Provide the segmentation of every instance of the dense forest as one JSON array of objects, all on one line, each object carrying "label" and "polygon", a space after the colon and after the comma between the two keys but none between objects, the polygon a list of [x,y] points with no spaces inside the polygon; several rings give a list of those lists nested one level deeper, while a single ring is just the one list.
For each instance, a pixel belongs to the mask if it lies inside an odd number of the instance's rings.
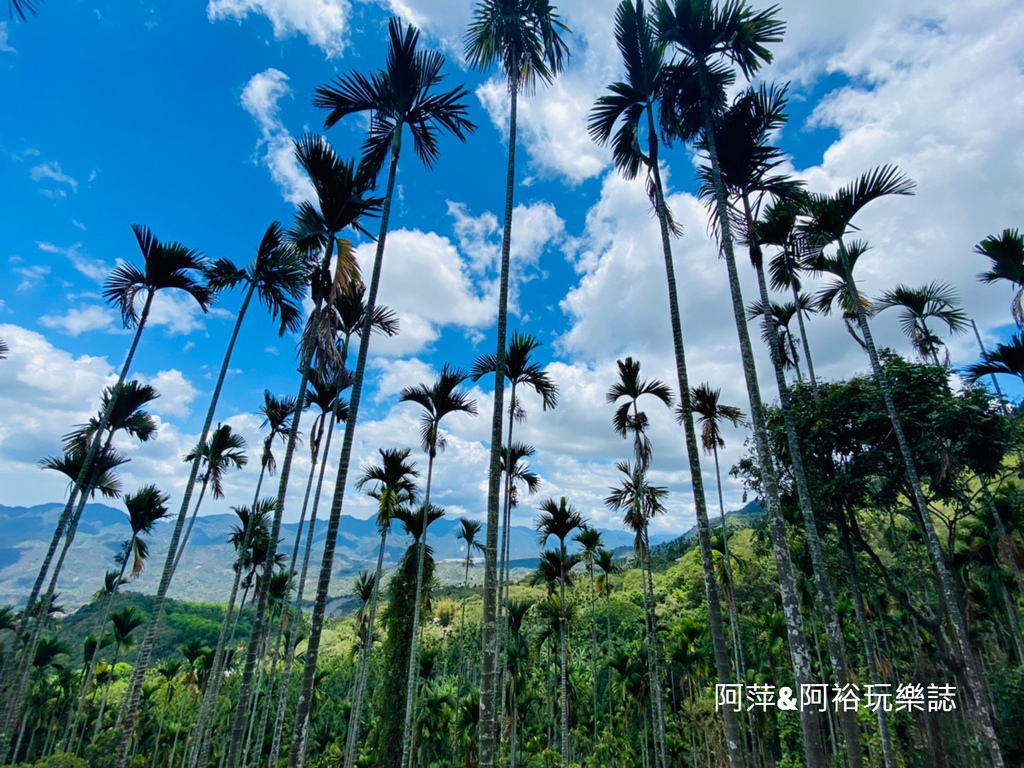
[{"label": "dense forest", "polygon": [[[317,197],[299,204],[290,223],[269,223],[249,263],[218,259],[134,225],[140,253],[108,275],[103,295],[131,334],[118,382],[99,393],[94,418],[69,428],[63,446],[39,465],[68,477],[68,495],[45,557],[20,605],[0,607],[0,764],[55,767],[149,766],[540,767],[1024,766],[1024,496],[1020,410],[999,390],[999,377],[1024,377],[1024,234],[1009,228],[977,243],[978,280],[1016,289],[1008,314],[1021,330],[962,370],[952,368],[944,339],[972,329],[955,287],[940,280],[868,294],[858,285],[857,265],[872,233],[858,228],[860,211],[915,193],[915,183],[887,159],[831,193],[813,193],[786,171],[786,154],[772,142],[787,120],[787,85],[757,79],[786,32],[779,7],[755,9],[742,0],[622,0],[614,27],[623,72],[592,108],[587,129],[595,142],[611,146],[617,171],[645,186],[662,246],[676,377],[668,382],[644,375],[641,360],[624,354],[606,391],[608,429],[622,438],[618,481],[604,500],[634,537],[634,547],[614,553],[569,497],[548,497],[515,426],[545,415],[524,410],[520,398],[530,390],[547,412],[569,395],[535,359],[540,340],[508,325],[518,98],[558,78],[570,53],[557,9],[545,0],[481,0],[465,37],[465,58],[478,70],[500,69],[507,81],[510,110],[496,349],[446,364],[435,381],[407,383],[399,398],[418,409],[420,431],[403,445],[381,445],[375,463],[350,467],[371,343],[402,332],[396,314],[377,300],[399,164],[440,162],[440,136],[470,140],[466,89],[446,82],[445,57],[422,46],[417,28],[392,18],[384,68],[348,71],[313,91],[326,128],[361,119],[368,130],[359,159],[342,158],[323,135],[304,135],[293,150]],[[160,426],[147,409],[160,392],[130,375],[158,292],[184,292],[205,311],[228,290],[242,293],[198,442],[184,460],[188,480],[180,500],[153,485],[127,489],[117,474],[132,456],[117,446],[153,441]],[[748,402],[724,403],[718,385],[689,380],[681,321],[687,297],[674,254],[683,235],[666,200],[659,154],[671,145],[689,145],[731,293]],[[445,418],[479,411],[468,385],[494,377],[488,460],[486,521],[461,518],[461,580],[441,584],[428,533],[446,511],[430,501],[436,464],[445,460]],[[251,448],[216,412],[246,314],[263,311],[298,340],[295,394],[263,396],[263,444]],[[253,498],[230,499],[237,523],[223,550],[234,573],[227,605],[191,604],[167,596],[205,498],[224,498],[226,477],[240,470],[259,474]],[[88,500],[98,496],[123,504],[131,530],[90,604],[69,616],[58,603],[63,566]],[[376,566],[355,580],[353,613],[328,616],[344,496],[359,493],[373,498],[381,544]],[[653,547],[648,522],[666,512],[669,491],[650,478],[659,449],[650,424],[673,419],[679,424],[696,513],[695,535]],[[866,373],[835,382],[815,375],[813,347],[815,317],[841,315]],[[528,576],[509,566],[508,531],[516,508],[532,510],[542,552]],[[895,315],[910,344],[907,357],[874,343],[877,316]],[[748,429],[747,453],[734,467],[719,466],[726,423]],[[743,515],[725,515],[722,474],[741,479],[753,503]],[[289,484],[303,488],[295,540],[280,536]],[[158,523],[174,526],[165,563],[149,563],[149,538]],[[371,275],[361,274],[352,252],[354,232],[376,239]],[[776,387],[762,396],[753,349],[767,344]],[[130,591],[143,568],[162,569],[155,596]],[[10,14],[26,20],[57,5],[9,0]],[[741,255],[757,275],[758,296],[740,295]],[[404,535],[408,545],[398,565],[385,569],[385,544]],[[296,452],[309,452],[309,474],[292,473]],[[705,488],[700,462],[713,464],[717,487]],[[314,534],[327,525],[320,561],[312,558]],[[333,494],[322,493],[327,470],[336,477]]]}]

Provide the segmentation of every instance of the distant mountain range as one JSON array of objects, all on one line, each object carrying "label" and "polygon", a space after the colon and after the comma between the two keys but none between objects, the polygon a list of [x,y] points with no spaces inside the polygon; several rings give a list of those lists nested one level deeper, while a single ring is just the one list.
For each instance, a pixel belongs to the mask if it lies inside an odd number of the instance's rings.
[{"label": "distant mountain range", "polygon": [[[94,592],[100,587],[105,571],[115,568],[114,557],[129,534],[126,512],[103,504],[87,504],[62,572],[58,602],[69,612],[89,602]],[[0,605],[22,603],[30,590],[64,505],[52,503],[27,508],[0,506]],[[226,601],[232,580],[233,554],[226,541],[237,519],[234,515],[211,515],[198,517],[169,594],[180,599],[207,602]],[[345,595],[358,572],[375,568],[380,538],[374,521],[343,515],[338,538],[331,595]],[[460,526],[457,518],[443,518],[430,526],[428,540],[437,561],[446,561],[437,571],[441,583],[462,583],[465,546],[456,536]],[[173,526],[167,522],[159,524],[150,540],[150,556],[142,576],[129,587],[134,593],[155,594]],[[533,568],[541,548],[537,532],[531,528],[513,525],[510,546],[510,561],[520,568]],[[397,524],[389,535],[385,551],[385,567],[396,565],[411,540]],[[327,523],[318,519],[311,570],[304,594],[313,596]],[[623,530],[601,530],[606,548],[632,547],[633,535]],[[298,524],[282,524],[282,549],[290,556]],[[470,583],[482,580],[481,556],[477,556]],[[675,540],[677,535],[656,534],[651,537],[653,545]]]}]

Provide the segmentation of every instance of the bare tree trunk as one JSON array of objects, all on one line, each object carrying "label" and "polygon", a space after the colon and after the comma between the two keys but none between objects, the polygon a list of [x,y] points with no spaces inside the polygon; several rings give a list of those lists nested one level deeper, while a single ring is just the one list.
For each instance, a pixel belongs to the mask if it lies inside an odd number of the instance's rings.
[{"label": "bare tree trunk", "polygon": [[416,697],[418,692],[419,670],[419,644],[421,611],[427,532],[429,521],[429,504],[435,449],[432,445],[429,453],[427,481],[423,506],[423,526],[417,547],[417,577],[407,679],[406,703],[403,738],[402,768],[412,768],[413,754],[413,723]]},{"label": "bare tree trunk", "polygon": [[[938,579],[941,594],[950,617],[971,695],[974,718],[988,749],[994,768],[1001,768],[1005,765],[996,733],[987,686],[978,668],[966,620],[947,565],[922,488],[915,461],[872,337],[865,308],[860,302],[855,302],[859,324],[871,362],[875,380],[881,392],[905,466],[906,479],[920,516],[927,548]],[[839,252],[849,289],[857,296],[856,285],[844,241],[839,239]]]},{"label": "bare tree trunk", "polygon": [[306,653],[306,661],[296,712],[295,729],[289,755],[289,768],[300,768],[304,763],[308,724],[321,637],[344,496],[361,398],[367,358],[389,220],[400,148],[402,125],[395,127],[395,139],[393,143],[387,183],[372,273],[367,294],[364,319],[351,394],[348,414],[332,501]]},{"label": "bare tree trunk", "polygon": [[515,166],[518,77],[513,77],[510,82],[510,113],[507,176],[499,287],[499,300],[496,337],[496,361],[488,486],[487,529],[485,542],[482,635],[482,668],[480,692],[479,739],[479,768],[494,768],[497,747],[496,718],[497,711],[496,688],[498,681],[498,650],[497,597],[498,587],[497,560],[500,501],[500,462],[506,362],[506,337],[510,248],[511,244]]},{"label": "bare tree trunk", "polygon": [[[767,518],[778,571],[783,607],[788,633],[790,655],[797,687],[811,683],[810,661],[786,531],[779,507],[779,493],[777,476],[769,446],[767,431],[736,265],[726,196],[719,166],[713,126],[706,70],[698,66],[704,123],[716,200],[716,214],[720,225],[722,252],[726,262],[734,316],[737,328],[745,381],[750,401],[750,411],[753,422],[756,453],[764,481]],[[824,765],[826,761],[823,749],[819,725],[815,713],[802,709],[800,715],[806,762],[812,766]]]},{"label": "bare tree trunk", "polygon": [[[681,411],[691,482],[695,505],[703,577],[709,612],[709,621],[717,675],[721,684],[729,684],[731,680],[729,655],[725,637],[718,586],[715,576],[708,518],[699,451],[691,406],[690,391],[681,326],[679,304],[667,217],[667,210],[658,159],[658,144],[653,115],[648,108],[649,151],[651,156],[650,170],[653,176],[669,300],[670,320]],[[723,713],[730,768],[743,768],[746,764],[738,720],[732,708],[725,708]]]},{"label": "bare tree trunk", "polygon": [[[821,606],[831,665],[838,685],[844,688],[850,684],[850,680],[842,629],[835,603],[834,592],[824,559],[800,443],[792,410],[792,401],[785,379],[778,347],[773,343],[768,346],[780,397],[780,402],[801,513],[804,524],[805,542],[812,561],[812,569],[815,588]],[[843,708],[837,713],[843,733],[847,762],[850,768],[863,768],[863,758],[856,712]],[[748,237],[762,304],[768,308],[770,300],[763,268],[762,256],[754,238],[754,222],[748,197],[743,195],[743,205],[748,227]],[[770,312],[766,310],[764,318],[771,340],[777,338],[777,326]]]},{"label": "bare tree trunk", "polygon": [[[118,718],[115,730],[121,729],[121,739],[115,764],[117,768],[126,768],[140,702],[144,677],[148,668],[167,593],[173,576],[173,567],[184,522],[189,508],[201,458],[198,453],[191,467],[188,481],[169,544],[167,557],[152,609],[152,615],[139,651],[123,704],[119,709]],[[240,308],[223,360],[198,443],[204,443],[207,438],[239,331],[255,287],[252,282]]]},{"label": "bare tree trunk", "polygon": [[252,510],[245,529],[226,610],[224,616],[207,683],[198,713],[195,731],[195,739],[191,740],[192,748],[186,752],[185,764],[188,768],[207,767],[212,739],[212,728],[223,680],[223,672],[226,660],[228,643],[234,636],[233,623],[235,602],[240,584],[242,571],[242,554],[249,549],[254,531],[256,517],[255,510],[267,464],[263,461],[255,492]]},{"label": "bare tree trunk", "polygon": [[[865,607],[856,561],[847,526],[841,520],[840,525],[842,534],[843,548],[851,589],[856,617],[860,631],[870,680],[872,685],[878,686],[882,684],[878,672],[879,661],[872,638]],[[883,707],[878,707],[876,712],[884,760],[885,768],[895,768],[895,762],[886,714]]]},{"label": "bare tree trunk", "polygon": [[282,677],[281,692],[276,715],[270,757],[268,763],[268,768],[276,768],[280,749],[292,666],[298,641],[298,624],[301,620],[303,598],[309,563],[313,546],[318,507],[321,496],[323,481],[336,421],[336,413],[331,413],[324,450],[308,528],[302,568],[296,590],[296,595],[293,607],[293,630],[289,633]]}]

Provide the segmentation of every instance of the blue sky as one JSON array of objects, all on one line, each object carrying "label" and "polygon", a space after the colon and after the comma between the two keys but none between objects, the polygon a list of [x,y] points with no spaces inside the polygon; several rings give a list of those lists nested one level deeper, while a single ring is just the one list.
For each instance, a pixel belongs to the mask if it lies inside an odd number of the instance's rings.
[{"label": "blue sky", "polygon": [[[222,0],[166,3],[46,2],[29,22],[0,21],[0,333],[12,350],[0,366],[0,504],[34,504],[61,498],[64,482],[35,468],[37,458],[58,451],[60,436],[95,409],[99,388],[115,374],[130,338],[99,295],[105,275],[118,260],[139,261],[131,223],[147,224],[161,240],[178,240],[213,257],[248,260],[272,219],[287,225],[306,188],[291,154],[291,139],[322,128],[323,113],[311,106],[312,89],[349,70],[371,71],[383,63],[387,18],[394,12],[423,28],[422,44],[446,52],[447,88],[465,83],[470,117],[479,127],[465,144],[446,137],[436,169],[426,172],[410,152],[402,158],[380,296],[401,318],[401,336],[371,345],[370,388],[357,435],[357,464],[370,459],[379,447],[416,445],[416,410],[395,398],[401,387],[431,380],[445,361],[468,368],[477,354],[493,351],[496,281],[506,158],[505,85],[493,75],[464,69],[461,39],[473,4],[432,0],[350,3],[339,0]],[[916,197],[874,204],[859,221],[874,249],[860,266],[864,290],[875,296],[895,284],[947,280],[960,288],[963,304],[991,344],[1009,334],[1011,289],[973,280],[987,264],[970,250],[984,236],[1024,223],[1024,73],[1024,8],[1003,0],[968,9],[954,2],[870,1],[822,13],[820,3],[804,0],[782,6],[789,29],[765,78],[792,81],[791,121],[779,137],[796,173],[815,191],[829,191],[876,165],[895,161],[919,183]],[[586,133],[586,114],[605,84],[620,76],[611,25],[614,2],[560,2],[573,57],[561,79],[521,102],[513,261],[517,284],[513,327],[535,335],[545,344],[538,357],[561,388],[562,403],[551,413],[526,397],[529,420],[516,434],[539,448],[535,465],[545,482],[539,498],[564,495],[604,527],[618,524],[601,502],[629,445],[614,435],[603,395],[613,380],[616,357],[640,358],[645,374],[673,380],[666,297],[657,232],[640,184],[623,182]],[[177,495],[187,474],[179,459],[194,443],[239,298],[226,294],[205,317],[179,296],[160,300],[133,371],[160,388],[158,441],[131,449],[125,488],[151,481]],[[683,147],[664,157],[672,206],[687,232],[674,244],[691,381],[722,387],[724,400],[746,408],[724,269],[707,234],[705,211],[693,197],[693,160]],[[252,310],[244,326],[218,415],[256,443],[262,389],[286,395],[295,389],[294,338],[278,338],[270,319]],[[448,451],[438,459],[435,500],[455,514],[483,517],[491,384],[475,386],[481,416],[452,418]],[[657,527],[680,532],[693,524],[692,504],[679,427],[651,406],[655,480],[672,490],[670,511]],[[808,331],[819,375],[835,379],[866,370],[867,362],[834,317],[815,319]],[[354,117],[325,133],[341,155],[356,156],[366,124]],[[229,499],[206,510],[220,512],[249,498],[256,472],[246,470],[228,480]],[[892,315],[875,321],[879,341],[909,352]],[[977,358],[972,336],[949,341],[955,365]],[[310,465],[301,452],[285,517],[297,519],[299,480]],[[741,456],[744,432],[727,433],[724,467]],[[764,399],[777,398],[763,349],[758,349]],[[350,490],[345,511],[366,517],[370,503]],[[726,480],[726,506],[738,506],[743,488]],[[532,520],[537,505],[527,500],[516,513],[519,522]],[[741,259],[746,299],[754,297],[753,275]],[[373,247],[363,242],[358,253],[366,265]]]}]

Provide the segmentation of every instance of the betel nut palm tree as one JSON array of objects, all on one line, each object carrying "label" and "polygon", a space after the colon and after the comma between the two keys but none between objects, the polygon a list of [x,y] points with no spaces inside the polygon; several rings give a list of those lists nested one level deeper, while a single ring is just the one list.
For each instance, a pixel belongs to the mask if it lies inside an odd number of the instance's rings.
[{"label": "betel nut palm tree", "polygon": [[[201,254],[178,243],[160,243],[145,226],[133,225],[133,231],[144,261],[142,268],[128,262],[121,263],[108,277],[103,294],[105,299],[119,310],[125,327],[136,329],[113,391],[124,384],[148,318],[154,297],[160,290],[179,289],[191,295],[205,312],[213,299],[211,292],[200,278],[206,260]],[[101,447],[101,436],[106,428],[114,403],[111,398],[101,414],[95,436],[89,443],[79,474],[74,483],[27,601],[27,605],[45,611],[37,601],[57,547],[69,522],[79,495],[84,494],[83,483],[90,475],[92,465]],[[14,642],[10,643],[0,669],[0,691],[4,690],[13,661],[28,622],[35,616],[36,610],[23,611]],[[0,733],[0,754],[6,750],[9,728]],[[143,293],[145,297],[140,316],[137,303]]]},{"label": "betel nut palm tree", "polygon": [[[145,226],[133,225],[132,229],[144,260],[143,268],[128,262],[121,263],[107,279],[103,293],[105,299],[119,310],[124,326],[136,329],[113,392],[118,393],[123,386],[148,319],[157,291],[172,289],[183,290],[194,298],[205,313],[213,299],[213,294],[200,276],[207,262],[203,255],[178,243],[160,243]],[[73,535],[70,528],[74,515],[72,511],[80,494],[84,500],[85,491],[84,482],[90,476],[92,464],[101,450],[105,431],[114,413],[117,398],[113,397],[104,401],[98,424],[88,440],[79,474],[74,483],[29,597],[28,605],[36,608],[42,617],[48,609],[47,599],[37,603],[39,591],[51,564],[53,555],[64,532],[68,529],[68,546]],[[18,643],[14,642],[5,657],[0,673],[0,691],[3,689]],[[24,612],[15,637],[20,640],[28,621],[37,611],[29,610]],[[8,727],[0,730],[0,755],[6,750]],[[144,293],[145,297],[140,314],[137,302]],[[16,691],[8,700],[17,701],[21,696]],[[53,584],[59,573],[59,565],[51,580]],[[20,689],[24,683],[18,683],[14,687]],[[24,681],[25,675],[20,673],[19,678]]]},{"label": "betel nut palm tree", "polygon": [[[825,561],[801,446],[792,409],[792,401],[786,380],[784,359],[776,316],[772,311],[756,224],[765,201],[769,199],[806,199],[800,182],[777,170],[784,160],[783,152],[770,144],[770,134],[785,125],[786,87],[763,84],[758,88],[751,88],[737,96],[730,108],[720,115],[712,131],[705,134],[697,146],[706,152],[712,135],[718,150],[718,186],[708,165],[701,168],[701,195],[716,204],[718,188],[724,189],[733,224],[747,246],[757,280],[760,306],[770,308],[763,315],[771,362],[776,381],[804,531],[806,548],[812,563],[812,576],[823,616],[830,660],[838,687],[849,686],[850,676],[843,632],[836,606],[835,592]],[[837,713],[843,732],[847,763],[850,768],[861,768],[863,760],[859,727],[855,711],[842,710]]]},{"label": "betel nut palm tree", "polygon": [[[340,233],[349,228],[368,235],[361,223],[362,217],[375,214],[380,208],[381,199],[368,196],[374,180],[374,170],[363,162],[356,166],[354,162],[341,159],[326,140],[320,136],[304,135],[295,144],[295,157],[311,182],[317,200],[301,202],[289,237],[296,248],[311,260],[310,278],[313,299],[312,324],[317,325],[322,308],[332,292],[352,284],[358,277],[358,268],[350,242],[339,237]],[[257,660],[262,644],[272,571],[274,566],[292,461],[298,438],[301,411],[297,411],[292,421],[279,478],[277,495],[262,583],[249,642],[228,752],[228,763],[238,763],[243,745]],[[313,344],[301,344],[300,378],[296,402],[304,405],[315,350]]]},{"label": "betel nut palm tree", "polygon": [[176,572],[182,556],[191,534],[202,502],[208,487],[212,486],[212,495],[214,499],[224,499],[223,479],[228,470],[232,468],[240,470],[248,463],[248,457],[245,452],[246,446],[244,439],[227,424],[218,424],[206,441],[194,447],[192,451],[184,457],[184,461],[191,463],[199,453],[201,464],[206,466],[202,476],[200,493],[181,539],[172,568],[172,574]]},{"label": "betel nut palm tree", "polygon": [[[566,619],[565,587],[573,564],[578,561],[579,556],[567,554],[565,542],[569,535],[585,526],[587,522],[572,505],[567,503],[566,497],[561,497],[557,503],[554,499],[545,500],[540,506],[541,513],[535,520],[534,528],[541,534],[541,545],[545,546],[549,537],[554,536],[559,540],[559,548],[556,552],[546,551],[542,555],[557,568],[554,575],[560,586],[559,605],[559,632],[561,647],[561,727],[560,731],[562,764],[566,766],[570,762],[569,737],[568,666],[569,662],[567,636],[569,628]],[[542,569],[546,559],[542,559]],[[570,563],[570,558],[576,559]]]},{"label": "betel nut palm tree", "polygon": [[[721,608],[715,583],[705,496],[695,429],[688,405],[690,389],[687,371],[670,234],[674,228],[666,203],[659,162],[658,126],[665,117],[660,107],[667,72],[664,59],[664,46],[657,41],[652,23],[646,14],[643,3],[626,0],[617,8],[615,36],[626,70],[626,79],[609,85],[610,93],[600,97],[591,113],[589,128],[592,137],[601,145],[612,141],[614,163],[626,179],[635,178],[645,166],[659,225],[668,292],[671,330],[689,467],[695,503],[706,595],[708,599],[717,667],[720,675],[727,673],[729,660],[721,622]],[[739,733],[735,713],[726,711],[725,721],[730,749],[730,764],[735,768],[743,764],[739,748]],[[647,142],[646,153],[639,142],[645,134]],[[719,680],[724,684],[730,680],[727,676]]]},{"label": "betel nut palm tree", "polygon": [[[383,574],[383,560],[388,533],[397,512],[415,503],[417,491],[415,478],[419,476],[414,464],[408,462],[411,449],[379,449],[382,464],[366,467],[357,483],[359,489],[375,484],[369,493],[377,502],[376,524],[381,534],[381,539],[374,579],[374,586],[367,625],[367,637],[373,637],[380,585]],[[355,690],[354,700],[350,712],[345,751],[345,768],[350,768],[354,765],[359,733],[359,729],[369,669],[370,649],[368,644],[363,650]]]},{"label": "betel nut palm tree", "polygon": [[[400,392],[399,401],[415,403],[421,407],[420,426],[421,446],[428,456],[428,466],[423,506],[429,508],[434,464],[437,454],[445,448],[446,440],[440,429],[440,421],[449,414],[460,413],[477,414],[476,402],[459,388],[469,377],[469,373],[445,364],[440,374],[431,386],[421,384],[405,388]],[[417,685],[419,624],[423,583],[423,569],[426,550],[427,523],[424,527],[418,542],[417,576],[407,686],[405,720],[403,732],[403,768],[411,768],[414,706]]]},{"label": "betel nut palm tree", "polygon": [[[857,319],[871,364],[874,379],[881,393],[903,461],[906,481],[918,513],[917,517],[950,620],[969,690],[969,707],[994,766],[1001,768],[1005,763],[995,731],[991,700],[974,651],[965,614],[925,497],[917,466],[871,333],[867,310],[856,300]],[[853,296],[859,295],[845,239],[852,228],[852,219],[866,206],[875,200],[893,195],[903,196],[913,194],[916,184],[895,166],[884,165],[867,172],[832,194],[814,194],[810,196],[804,229],[815,245],[822,248],[834,243],[844,270],[847,290]]]},{"label": "betel nut palm tree", "polygon": [[[922,286],[914,288],[900,284],[885,292],[874,304],[877,313],[891,308],[899,308],[899,327],[910,341],[915,353],[924,361],[939,365],[949,366],[949,352],[944,343],[928,325],[928,320],[935,320],[945,324],[949,333],[953,335],[965,333],[968,326],[967,314],[959,307],[959,294],[950,284],[940,281],[933,281]],[[940,363],[939,351],[944,351],[944,357]]]},{"label": "betel nut palm tree", "polygon": [[[729,422],[734,427],[739,427],[746,415],[738,407],[724,404],[720,402],[721,389],[713,389],[708,383],[703,383],[691,389],[691,408],[701,428],[701,444],[704,451],[711,454],[714,458],[723,545],[723,552],[726,563],[726,585],[730,592],[734,590],[732,568],[728,547],[728,531],[725,514],[718,451],[726,446],[721,430],[723,422]],[[741,647],[738,618],[734,601],[729,601],[730,619],[732,623],[733,641],[736,674],[739,679],[743,679],[744,670],[741,658]]]},{"label": "betel nut palm tree", "polygon": [[1000,281],[1007,281],[1017,289],[1011,302],[1011,313],[1018,327],[1024,328],[1024,237],[1019,230],[1006,228],[1001,234],[988,236],[975,247],[974,253],[989,258],[992,267],[987,271],[979,274],[978,279],[985,283],[994,283]]},{"label": "betel nut palm tree", "polygon": [[[744,1],[719,4],[713,0],[657,0],[658,39],[672,46],[675,57],[672,92],[667,94],[669,109],[674,134],[688,141],[701,134],[710,166],[715,205],[714,218],[726,267],[754,433],[756,454],[764,477],[766,507],[789,638],[790,653],[798,686],[811,683],[811,663],[785,526],[781,516],[778,480],[771,453],[735,259],[731,221],[713,128],[717,117],[725,107],[725,86],[736,78],[730,65],[735,65],[748,80],[773,56],[766,46],[781,40],[786,25],[776,18],[777,7],[754,12]],[[811,765],[824,764],[825,757],[819,722],[811,712],[800,711],[806,761]]]},{"label": "betel nut palm tree", "polygon": [[[245,293],[228,341],[197,445],[206,444],[237,339],[253,295],[270,311],[272,318],[280,320],[279,334],[296,329],[300,318],[299,304],[304,294],[305,266],[301,258],[284,240],[283,232],[278,222],[272,222],[262,236],[254,260],[241,269],[225,259],[219,259],[205,269],[210,290],[219,291],[240,285],[245,286]],[[117,761],[123,768],[134,727],[142,684],[149,662],[164,604],[177,561],[182,533],[202,461],[202,453],[197,451],[193,457],[181,504],[171,536],[168,553],[152,609],[152,616],[140,647],[126,697],[127,706],[122,707],[118,720],[123,729]]]},{"label": "betel nut palm tree", "polygon": [[8,4],[9,8],[9,18],[13,19],[16,13],[23,23],[27,20],[28,14],[35,15],[41,0],[9,0]]},{"label": "betel nut palm tree", "polygon": [[[518,402],[516,389],[526,386],[540,396],[543,410],[557,407],[558,388],[538,363],[531,361],[530,355],[542,345],[534,336],[521,334],[517,330],[512,335],[505,358],[504,377],[510,384],[507,439],[500,460],[500,467],[506,479],[502,499],[503,509],[501,519],[502,534],[498,557],[501,569],[498,574],[497,591],[497,624],[503,629],[501,617],[504,604],[507,597],[507,556],[510,539],[509,532],[514,489],[514,473],[522,456],[513,457],[513,426],[515,422],[525,420],[526,414]],[[486,354],[476,360],[471,371],[472,380],[477,381],[486,374],[497,372],[499,363],[496,355]],[[501,631],[496,641],[498,658],[500,659],[506,633]],[[498,662],[502,672],[501,678],[504,682],[506,667]],[[503,710],[504,696],[499,705],[499,711]]]},{"label": "betel nut palm tree", "polygon": [[419,30],[394,18],[388,22],[389,47],[385,68],[368,77],[359,73],[351,73],[317,89],[313,104],[329,111],[324,123],[328,129],[347,116],[364,112],[371,114],[369,135],[363,144],[363,164],[377,173],[388,159],[388,173],[372,271],[367,294],[363,325],[354,373],[354,380],[326,536],[306,653],[307,660],[296,710],[295,733],[290,750],[289,765],[293,768],[303,765],[309,716],[321,636],[352,449],[360,405],[372,324],[375,316],[381,271],[403,133],[407,127],[411,135],[415,154],[430,169],[441,154],[438,139],[440,132],[450,133],[463,141],[477,127],[466,117],[467,107],[462,101],[469,94],[463,87],[438,92],[445,60],[439,52],[418,50]]},{"label": "betel nut palm tree", "polygon": [[534,92],[538,79],[549,85],[562,70],[568,57],[568,48],[561,35],[570,31],[560,20],[550,0],[482,0],[474,10],[474,17],[465,36],[465,56],[470,66],[483,72],[499,64],[508,84],[510,109],[504,216],[500,266],[495,362],[495,376],[489,469],[487,527],[484,558],[483,661],[480,690],[479,762],[482,768],[494,768],[497,737],[498,613],[498,536],[500,505],[500,464],[506,357],[506,339],[517,132],[518,96]]},{"label": "betel nut palm tree", "polygon": [[[653,397],[671,408],[672,398],[670,388],[660,380],[644,380],[640,378],[640,363],[629,357],[617,361],[618,379],[606,392],[606,402],[618,405],[612,419],[614,431],[625,439],[632,433],[635,463],[634,480],[638,493],[637,508],[642,513],[646,512],[650,499],[645,499],[643,493],[645,477],[650,465],[652,446],[645,433],[649,425],[648,414],[639,410],[638,401],[643,396]],[[646,513],[637,522],[637,534],[644,550],[644,559],[642,565],[644,602],[648,641],[647,646],[655,736],[655,764],[667,768],[667,751],[661,681],[660,660],[656,631],[657,621],[647,542]],[[726,652],[724,673],[728,680],[728,657]],[[717,585],[712,593],[717,598]]]}]

